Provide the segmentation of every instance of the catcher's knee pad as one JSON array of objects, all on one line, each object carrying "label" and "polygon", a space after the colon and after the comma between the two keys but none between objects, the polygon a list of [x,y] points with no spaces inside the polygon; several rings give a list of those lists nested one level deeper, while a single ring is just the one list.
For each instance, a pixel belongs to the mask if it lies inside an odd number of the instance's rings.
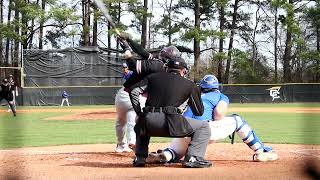
[{"label": "catcher's knee pad", "polygon": [[252,129],[243,118],[242,118],[238,115],[233,115],[233,116],[236,121],[236,131],[238,135],[243,141],[245,143],[254,151],[257,152],[255,153],[269,151],[269,147],[265,147],[258,137]]},{"label": "catcher's knee pad", "polygon": [[167,164],[168,163],[172,163],[178,161],[179,161],[179,159],[183,158],[177,154],[174,149],[168,148],[167,148],[163,150],[163,153],[166,159]]},{"label": "catcher's knee pad", "polygon": [[190,137],[186,137],[184,138],[174,138],[171,142],[171,143],[168,149],[172,151],[170,152],[174,155],[173,160],[177,159],[178,160],[182,158],[186,154],[189,144],[191,140],[191,138]]}]

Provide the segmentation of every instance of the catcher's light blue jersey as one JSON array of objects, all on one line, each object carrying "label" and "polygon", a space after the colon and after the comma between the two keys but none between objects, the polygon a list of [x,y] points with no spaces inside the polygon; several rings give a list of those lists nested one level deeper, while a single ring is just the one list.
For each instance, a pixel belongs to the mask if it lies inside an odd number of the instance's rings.
[{"label": "catcher's light blue jersey", "polygon": [[225,101],[228,105],[229,103],[229,98],[225,95],[220,92],[221,91],[215,90],[217,91],[214,91],[206,93],[202,93],[201,98],[203,102],[204,108],[204,112],[202,116],[195,116],[192,112],[192,111],[189,106],[184,114],[185,118],[186,117],[192,118],[198,120],[211,120],[215,117],[213,117],[213,113],[214,109],[219,102],[220,101]]}]

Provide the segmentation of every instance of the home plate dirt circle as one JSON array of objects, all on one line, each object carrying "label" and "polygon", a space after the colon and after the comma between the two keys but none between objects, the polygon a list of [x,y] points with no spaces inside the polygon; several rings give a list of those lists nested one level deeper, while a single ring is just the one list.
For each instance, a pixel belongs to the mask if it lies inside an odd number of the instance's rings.
[{"label": "home plate dirt circle", "polygon": [[[114,152],[115,145],[111,144],[81,145],[72,145],[48,147],[25,148],[10,150],[0,150],[0,177],[19,177],[23,179],[122,179],[150,179],[154,180],[163,179],[175,179],[179,178],[188,179],[259,179],[309,179],[309,176],[305,173],[304,169],[311,161],[320,168],[320,145],[300,145],[270,144],[278,152],[279,160],[272,162],[252,162],[252,151],[244,143],[237,143],[233,145],[225,143],[215,143],[208,146],[206,158],[215,164],[211,168],[199,169],[190,169],[182,168],[181,164],[148,165],[144,168],[136,168],[132,167],[133,153],[124,153],[120,154]],[[150,145],[150,151],[156,151],[157,149],[166,147],[168,144],[155,143]]]}]

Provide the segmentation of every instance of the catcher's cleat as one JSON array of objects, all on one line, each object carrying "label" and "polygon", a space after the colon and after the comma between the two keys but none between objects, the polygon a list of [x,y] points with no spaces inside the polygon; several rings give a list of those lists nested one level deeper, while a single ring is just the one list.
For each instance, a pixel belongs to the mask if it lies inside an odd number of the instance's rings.
[{"label": "catcher's cleat", "polygon": [[253,161],[261,162],[274,161],[278,159],[278,154],[276,152],[270,151],[268,152],[263,152],[256,154],[253,155]]},{"label": "catcher's cleat", "polygon": [[200,157],[190,156],[186,156],[182,163],[183,167],[188,168],[207,168],[212,166],[212,163]]},{"label": "catcher's cleat", "polygon": [[131,150],[128,146],[118,145],[117,146],[115,150],[115,152],[120,153],[127,153],[132,152],[132,148]]},{"label": "catcher's cleat", "polygon": [[167,160],[165,156],[165,155],[162,150],[160,151],[158,150],[157,152],[153,152],[149,153],[148,157],[146,158],[146,162],[149,164],[163,164],[167,162]]},{"label": "catcher's cleat", "polygon": [[146,159],[145,158],[136,156],[136,157],[133,162],[133,166],[136,167],[145,167],[146,161]]}]

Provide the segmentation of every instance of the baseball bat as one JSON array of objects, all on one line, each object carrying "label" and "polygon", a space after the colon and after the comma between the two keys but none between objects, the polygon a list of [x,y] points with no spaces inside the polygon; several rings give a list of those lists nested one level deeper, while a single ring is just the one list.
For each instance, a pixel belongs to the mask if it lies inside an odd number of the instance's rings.
[{"label": "baseball bat", "polygon": [[[112,17],[110,15],[108,10],[104,4],[101,0],[95,0],[93,1],[95,5],[96,5],[98,9],[99,8],[103,15],[107,20],[109,24],[115,31],[118,36],[120,36],[121,33],[120,33],[119,29],[118,29],[113,21]],[[120,38],[119,38],[120,40],[126,48],[130,48],[129,44],[124,39]]]}]

